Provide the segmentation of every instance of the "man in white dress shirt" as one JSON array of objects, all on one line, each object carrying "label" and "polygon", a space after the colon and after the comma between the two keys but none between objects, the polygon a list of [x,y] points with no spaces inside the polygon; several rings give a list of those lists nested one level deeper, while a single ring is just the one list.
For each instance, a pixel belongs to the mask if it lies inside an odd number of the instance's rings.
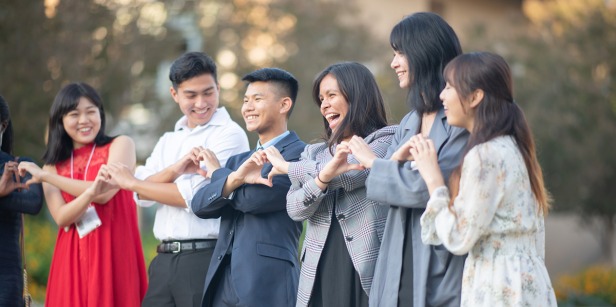
[{"label": "man in white dress shirt", "polygon": [[110,165],[110,174],[120,187],[134,191],[137,204],[146,208],[158,203],[153,231],[156,238],[162,242],[157,247],[158,254],[152,261],[149,268],[149,286],[142,305],[150,307],[165,306],[200,306],[206,274],[218,236],[220,219],[201,219],[194,215],[190,206],[194,193],[210,181],[205,176],[207,170],[202,169],[196,155],[204,148],[214,151],[223,165],[230,156],[250,150],[246,132],[232,120],[224,107],[219,107],[219,88],[214,61],[206,54],[199,52],[191,52],[183,55],[174,61],[170,69],[169,77],[172,83],[170,90],[172,96],[184,115],[177,121],[174,131],[165,133],[159,140],[145,165],[137,168],[134,177],[128,169],[120,165]]}]

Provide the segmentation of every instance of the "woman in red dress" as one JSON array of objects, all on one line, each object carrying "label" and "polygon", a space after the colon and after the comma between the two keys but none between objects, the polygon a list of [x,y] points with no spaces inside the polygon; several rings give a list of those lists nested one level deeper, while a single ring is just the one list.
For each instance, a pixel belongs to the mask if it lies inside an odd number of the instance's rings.
[{"label": "woman in red dress", "polygon": [[66,86],[58,93],[50,110],[48,145],[43,158],[46,164],[42,169],[30,162],[23,162],[18,166],[22,174],[29,173],[33,176],[30,182],[42,182],[48,208],[59,229],[48,281],[45,306],[140,306],[147,287],[144,260],[137,223],[136,208],[131,192],[118,189],[98,175],[99,171],[104,172],[105,164],[119,162],[134,169],[136,161],[134,143],[128,136],[108,137],[105,133],[105,117],[101,98],[92,87],[84,83],[73,83]]}]

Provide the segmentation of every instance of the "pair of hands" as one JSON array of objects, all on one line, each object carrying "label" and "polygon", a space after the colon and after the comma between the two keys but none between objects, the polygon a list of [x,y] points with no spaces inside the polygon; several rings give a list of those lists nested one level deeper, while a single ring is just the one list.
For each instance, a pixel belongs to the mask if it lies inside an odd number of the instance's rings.
[{"label": "pair of hands", "polygon": [[[273,177],[277,175],[283,175],[288,174],[290,162],[286,161],[277,148],[272,146],[256,152],[247,160],[243,163],[237,171],[239,175],[244,176],[246,183],[264,184],[272,188],[273,184]],[[349,142],[342,141],[337,147],[333,157],[324,167],[319,174],[320,180],[328,182],[340,174],[353,170],[361,170],[365,169],[361,164],[348,164],[348,156],[351,152]],[[272,164],[272,169],[268,175],[268,178],[261,178],[261,171],[264,164],[268,162]]]},{"label": "pair of hands", "polygon": [[[206,178],[210,178],[213,172],[221,167],[220,163],[216,155],[212,150],[199,146],[192,149],[177,162],[171,166],[171,168],[176,177],[176,178],[184,174],[193,174],[197,173]],[[200,162],[204,162],[206,168],[205,170],[200,167]]]},{"label": "pair of hands", "polygon": [[7,161],[4,166],[4,171],[0,179],[0,197],[6,196],[16,190],[29,187],[29,184],[21,182],[21,177],[18,167],[18,163],[15,161]]}]

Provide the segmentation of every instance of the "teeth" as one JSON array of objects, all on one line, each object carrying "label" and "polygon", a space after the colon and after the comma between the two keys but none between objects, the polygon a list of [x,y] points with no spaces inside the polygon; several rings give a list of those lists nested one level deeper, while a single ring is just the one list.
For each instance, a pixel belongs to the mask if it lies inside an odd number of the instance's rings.
[{"label": "teeth", "polygon": [[82,128],[77,130],[80,132],[87,132],[91,130],[91,128]]},{"label": "teeth", "polygon": [[195,111],[195,113],[200,114],[205,114],[208,110],[207,109],[205,110]]},{"label": "teeth", "polygon": [[333,117],[337,115],[338,114],[329,113],[331,114],[328,114],[324,117],[328,120],[329,120]]},{"label": "teeth", "polygon": [[256,119],[257,116],[253,115],[248,116],[246,118],[250,120],[252,119]]}]

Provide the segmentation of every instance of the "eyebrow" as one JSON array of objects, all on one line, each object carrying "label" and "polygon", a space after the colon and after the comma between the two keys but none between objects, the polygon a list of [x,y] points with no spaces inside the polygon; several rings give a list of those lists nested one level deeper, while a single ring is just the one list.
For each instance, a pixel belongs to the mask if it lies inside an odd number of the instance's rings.
[{"label": "eyebrow", "polygon": [[183,93],[190,93],[205,92],[213,90],[215,87],[216,86],[211,86],[201,91],[196,90],[186,89],[182,90]]}]

